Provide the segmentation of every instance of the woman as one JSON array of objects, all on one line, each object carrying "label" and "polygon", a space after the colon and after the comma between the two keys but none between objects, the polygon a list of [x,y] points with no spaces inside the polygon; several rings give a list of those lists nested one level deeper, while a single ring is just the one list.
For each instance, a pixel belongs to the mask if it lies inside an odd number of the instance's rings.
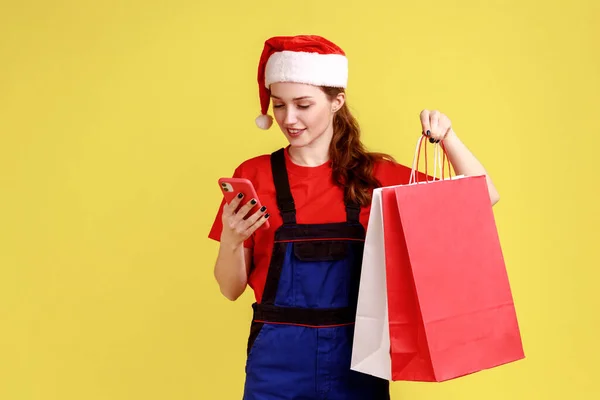
[{"label": "woman", "polygon": [[[254,291],[256,300],[248,345],[244,399],[389,399],[388,381],[350,370],[352,337],[365,232],[369,216],[371,195],[374,188],[408,183],[411,170],[386,155],[367,152],[361,143],[359,126],[347,107],[345,92],[348,74],[347,59],[342,49],[322,37],[301,35],[292,37],[274,37],[267,40],[259,63],[258,80],[262,112],[256,122],[263,130],[271,127],[272,119],[267,113],[271,99],[275,119],[290,145],[284,149],[245,161],[234,171],[234,176],[251,180],[264,207],[245,220],[252,203],[236,211],[242,200],[239,196],[229,204],[222,203],[209,237],[221,242],[214,272],[222,293],[230,300],[238,299],[248,284]],[[458,175],[486,175],[483,167],[456,136],[447,117],[439,112],[424,110],[420,115],[423,131],[432,142],[443,140],[449,159]],[[498,194],[488,177],[489,192],[493,203],[497,202]],[[270,217],[270,229],[258,229]]]}]

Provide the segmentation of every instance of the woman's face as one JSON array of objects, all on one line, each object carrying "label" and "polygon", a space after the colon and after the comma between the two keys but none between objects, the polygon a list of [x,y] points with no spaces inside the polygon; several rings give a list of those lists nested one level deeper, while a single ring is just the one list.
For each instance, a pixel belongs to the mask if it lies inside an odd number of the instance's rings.
[{"label": "woman's face", "polygon": [[307,84],[283,82],[271,84],[271,96],[273,104],[273,114],[280,128],[292,146],[303,147],[321,141],[330,141],[333,134],[333,127],[332,123],[334,114],[344,103],[344,93],[339,94],[332,102],[319,87]]}]

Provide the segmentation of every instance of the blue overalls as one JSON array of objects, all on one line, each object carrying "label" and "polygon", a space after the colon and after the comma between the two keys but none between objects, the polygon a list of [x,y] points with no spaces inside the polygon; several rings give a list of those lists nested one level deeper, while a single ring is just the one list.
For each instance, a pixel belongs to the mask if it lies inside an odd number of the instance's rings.
[{"label": "blue overalls", "polygon": [[350,370],[350,364],[365,231],[359,220],[360,207],[356,204],[346,204],[347,221],[338,223],[297,225],[294,201],[291,194],[285,162],[284,150],[280,149],[271,155],[271,167],[276,190],[278,207],[283,219],[283,225],[275,232],[274,247],[261,302],[253,304],[254,313],[249,336],[244,400],[304,399],[351,400],[389,400],[389,381]]}]

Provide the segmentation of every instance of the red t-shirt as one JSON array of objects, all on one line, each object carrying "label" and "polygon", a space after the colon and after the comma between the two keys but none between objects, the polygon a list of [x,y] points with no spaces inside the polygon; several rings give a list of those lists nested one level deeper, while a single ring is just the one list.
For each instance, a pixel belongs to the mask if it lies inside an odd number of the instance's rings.
[{"label": "red t-shirt", "polygon": [[[288,150],[286,147],[285,158],[291,192],[296,206],[296,219],[298,224],[319,224],[346,221],[343,189],[333,184],[331,178],[332,171],[330,161],[318,167],[307,167],[294,164],[289,157]],[[254,289],[256,301],[260,303],[270,262],[275,231],[284,223],[277,207],[276,194],[271,171],[270,155],[262,155],[243,162],[235,171],[232,177],[249,179],[253,184],[260,200],[270,214],[270,226],[268,230],[260,228],[244,243],[244,247],[253,249],[253,270],[248,278],[248,285]],[[374,175],[384,187],[408,183],[411,171],[409,167],[389,161],[379,161],[374,168]],[[223,199],[208,237],[219,242],[221,236]],[[360,208],[360,222],[367,229],[370,206]]]}]

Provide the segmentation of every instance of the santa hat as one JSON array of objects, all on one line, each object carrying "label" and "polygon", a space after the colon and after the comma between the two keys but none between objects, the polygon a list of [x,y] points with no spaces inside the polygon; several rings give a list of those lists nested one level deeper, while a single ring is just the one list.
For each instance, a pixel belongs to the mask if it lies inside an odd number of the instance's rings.
[{"label": "santa hat", "polygon": [[262,129],[269,129],[273,122],[273,117],[267,115],[270,101],[270,84],[277,82],[287,82],[304,83],[319,86],[346,88],[348,77],[348,61],[344,52],[341,48],[323,37],[312,35],[300,35],[298,36],[279,36],[270,38],[265,42],[258,68],[258,76],[259,94],[261,106],[261,114],[256,119],[257,126]]}]

